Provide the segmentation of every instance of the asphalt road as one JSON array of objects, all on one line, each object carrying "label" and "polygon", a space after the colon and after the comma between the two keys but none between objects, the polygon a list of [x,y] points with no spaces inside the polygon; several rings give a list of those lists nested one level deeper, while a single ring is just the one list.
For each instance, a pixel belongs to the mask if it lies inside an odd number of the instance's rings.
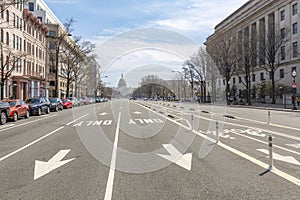
[{"label": "asphalt road", "polygon": [[[280,199],[299,199],[300,193],[300,134],[299,113],[273,112],[269,121],[267,111],[262,110],[231,108],[216,106],[143,101],[131,101],[124,99],[118,99],[105,103],[90,105],[41,116],[12,122],[0,127],[0,199],[124,199]],[[272,152],[274,165],[270,168],[268,137],[272,134],[273,144]]]}]

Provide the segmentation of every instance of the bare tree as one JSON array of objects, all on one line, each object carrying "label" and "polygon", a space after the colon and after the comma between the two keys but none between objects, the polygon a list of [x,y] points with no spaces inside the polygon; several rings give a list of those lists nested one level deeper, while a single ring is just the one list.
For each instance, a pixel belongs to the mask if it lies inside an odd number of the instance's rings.
[{"label": "bare tree", "polygon": [[245,31],[242,38],[241,39],[240,37],[241,41],[237,41],[237,46],[239,54],[238,65],[237,63],[236,73],[239,78],[241,82],[245,87],[246,94],[246,101],[248,105],[251,105],[251,90],[252,76],[254,71],[254,67],[258,66],[257,65],[257,37],[255,33],[252,33],[250,37],[249,38],[249,33],[247,30],[243,30]]},{"label": "bare tree", "polygon": [[226,97],[227,103],[229,103],[228,99],[229,101],[230,86],[229,82],[235,71],[238,59],[238,54],[237,49],[234,42],[234,39],[230,37],[223,37],[221,40],[217,41],[214,45],[207,49],[209,53],[216,65],[218,69],[221,76],[225,78],[226,84]]},{"label": "bare tree", "polygon": [[285,59],[284,58],[285,52],[284,44],[288,41],[287,35],[288,36],[289,31],[287,28],[279,29],[271,29],[265,33],[267,34],[261,34],[259,38],[259,46],[260,52],[258,58],[259,56],[260,66],[270,75],[271,85],[271,92],[272,104],[276,104],[275,83],[275,73],[277,70],[281,65],[281,60]]},{"label": "bare tree", "polygon": [[[202,47],[200,47],[196,53],[192,56],[191,56],[189,60],[184,63],[191,69],[188,70],[193,70],[193,73],[189,72],[189,80],[197,80],[197,82],[199,82],[201,90],[201,97],[202,101],[206,101],[206,75],[207,71],[206,64],[206,54],[207,56],[206,50]],[[190,77],[193,75],[195,77]]]},{"label": "bare tree", "polygon": [[[14,70],[19,69],[21,66],[21,59],[27,56],[26,55],[25,53],[16,52],[12,49],[6,46],[4,46],[1,42],[0,46],[1,56],[0,74],[1,78],[0,76],[1,98],[2,101],[4,97],[4,86],[5,82],[9,79],[12,74]],[[4,51],[6,56],[4,59]]]},{"label": "bare tree", "polygon": [[74,43],[72,43],[66,48],[64,48],[62,52],[61,51],[62,57],[61,61],[63,65],[62,70],[63,74],[67,80],[67,96],[69,96],[70,92],[70,88],[71,84],[75,82],[75,91],[77,90],[77,86],[76,83],[78,82],[78,78],[81,71],[82,71],[83,65],[87,55],[94,51],[95,46],[96,45],[88,41],[81,41],[81,37],[74,37]]}]

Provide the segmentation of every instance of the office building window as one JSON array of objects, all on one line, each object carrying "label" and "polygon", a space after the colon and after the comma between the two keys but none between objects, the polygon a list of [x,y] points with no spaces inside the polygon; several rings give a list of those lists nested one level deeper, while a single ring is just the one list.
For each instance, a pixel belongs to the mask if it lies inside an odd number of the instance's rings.
[{"label": "office building window", "polygon": [[296,24],[295,22],[292,26],[293,30],[293,34],[297,34],[298,30],[297,22]]},{"label": "office building window", "polygon": [[298,42],[293,42],[292,46],[293,50],[293,57],[297,57],[298,55]]},{"label": "office building window", "polygon": [[4,32],[2,28],[1,30],[1,43],[5,42],[4,41]]},{"label": "office building window", "polygon": [[54,37],[55,35],[55,31],[50,31],[49,34],[49,36]]},{"label": "office building window", "polygon": [[9,33],[7,31],[6,36],[6,45],[9,45]]},{"label": "office building window", "polygon": [[260,73],[260,80],[263,81],[264,79],[264,73],[262,73],[264,72]]},{"label": "office building window", "polygon": [[281,21],[284,21],[285,19],[285,10],[282,10],[280,14],[282,15],[280,15],[281,17]]},{"label": "office building window", "polygon": [[7,9],[6,14],[6,21],[9,22],[9,11]]},{"label": "office building window", "polygon": [[236,83],[236,79],[234,77],[233,79],[233,85],[237,84]]},{"label": "office building window", "polygon": [[16,16],[14,12],[13,15],[13,26],[16,27]]},{"label": "office building window", "polygon": [[295,15],[297,14],[297,9],[298,11],[297,7],[297,3],[296,3],[292,5],[292,14]]},{"label": "office building window", "polygon": [[239,83],[242,83],[242,79],[243,78],[239,77]]},{"label": "office building window", "polygon": [[34,3],[33,2],[29,2],[29,11],[33,12],[34,10]]},{"label": "office building window", "polygon": [[282,46],[281,49],[281,60],[285,60],[285,46]]},{"label": "office building window", "polygon": [[279,77],[280,76],[279,78],[281,79],[284,78],[284,69],[280,69]]},{"label": "office building window", "polygon": [[252,82],[255,82],[256,81],[256,77],[255,74],[252,74]]},{"label": "office building window", "polygon": [[281,31],[281,38],[284,39],[285,37],[285,28],[281,28],[280,33]]}]

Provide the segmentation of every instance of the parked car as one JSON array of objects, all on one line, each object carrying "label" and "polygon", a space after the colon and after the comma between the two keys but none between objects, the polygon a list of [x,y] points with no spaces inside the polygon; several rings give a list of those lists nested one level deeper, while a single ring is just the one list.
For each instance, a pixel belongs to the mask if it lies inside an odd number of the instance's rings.
[{"label": "parked car", "polygon": [[25,103],[29,104],[29,106],[30,114],[33,115],[35,114],[39,116],[43,113],[49,114],[50,112],[50,104],[51,104],[48,98],[42,97],[36,97],[34,98],[30,98],[25,101]]},{"label": "parked car", "polygon": [[68,98],[71,102],[72,100],[72,106],[74,107],[78,106],[78,102],[76,97],[67,97],[67,100]]},{"label": "parked car", "polygon": [[73,106],[73,104],[71,100],[69,99],[62,99],[62,104],[64,109],[72,108]]},{"label": "parked car", "polygon": [[30,115],[29,106],[28,104],[24,104],[26,103],[22,100],[8,100],[4,102],[10,103],[9,104],[10,108],[10,113],[8,117],[8,118],[14,120],[12,121],[16,121],[21,117],[29,118]]},{"label": "parked car", "polygon": [[10,112],[10,108],[9,103],[5,102],[0,102],[0,124],[2,125],[6,123]]},{"label": "parked car", "polygon": [[63,110],[63,106],[62,101],[60,98],[49,98],[50,104],[51,102],[50,107],[50,111],[54,111],[56,112],[60,110]]}]

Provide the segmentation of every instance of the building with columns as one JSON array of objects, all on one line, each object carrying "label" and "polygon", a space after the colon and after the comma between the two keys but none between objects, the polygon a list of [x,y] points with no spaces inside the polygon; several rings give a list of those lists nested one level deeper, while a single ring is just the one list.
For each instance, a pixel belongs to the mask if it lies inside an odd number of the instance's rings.
[{"label": "building with columns", "polygon": [[[278,49],[278,51],[275,62],[279,64],[279,66],[274,75],[276,84],[280,84],[291,88],[293,82],[292,71],[296,70],[298,74],[294,81],[300,85],[300,55],[299,53],[300,33],[299,27],[300,23],[300,12],[299,8],[300,2],[299,0],[250,0],[216,26],[213,34],[207,38],[206,43],[207,49],[210,49],[217,42],[226,36],[236,39],[236,44],[241,44],[245,37],[249,39],[251,43],[252,38],[261,38],[272,32],[273,35],[285,35],[285,39]],[[257,40],[256,46],[257,50],[257,61],[256,66],[253,67],[253,73],[251,73],[251,87],[256,86],[270,80],[270,75],[265,70],[261,68],[259,57],[263,53],[260,48],[262,40]],[[235,73],[230,81],[230,86],[235,86],[240,93],[245,88],[240,77]],[[220,85],[225,85],[224,80],[220,80],[216,83]],[[282,99],[278,99],[278,102],[282,102]],[[298,87],[298,94],[300,90]]]}]

